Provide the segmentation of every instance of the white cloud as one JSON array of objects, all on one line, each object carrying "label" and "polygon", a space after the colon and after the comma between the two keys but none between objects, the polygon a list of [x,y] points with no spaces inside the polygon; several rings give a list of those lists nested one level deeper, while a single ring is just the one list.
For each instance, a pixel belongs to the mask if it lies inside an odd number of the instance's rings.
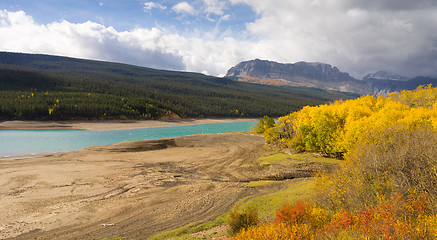
[{"label": "white cloud", "polygon": [[226,4],[224,1],[216,0],[203,0],[205,7],[205,13],[209,15],[210,14],[214,14],[220,16],[224,15],[224,9],[226,8]]},{"label": "white cloud", "polygon": [[55,22],[45,25],[36,24],[31,17],[22,12],[14,12],[0,11],[0,50],[4,51],[38,53],[50,54],[93,59],[113,61],[164,69],[184,70],[186,68],[181,56],[173,55],[165,48],[169,47],[158,45],[164,35],[160,30],[154,28],[150,29],[136,29],[131,31],[119,32],[111,27],[106,27],[100,24],[88,21],[80,24],[74,24],[67,21]]},{"label": "white cloud", "polygon": [[179,3],[173,6],[172,9],[174,11],[179,14],[183,14],[196,15],[197,13],[197,12],[189,3],[185,2],[179,2]]},{"label": "white cloud", "polygon": [[190,36],[183,36],[175,32],[169,33],[156,28],[147,29],[141,28],[120,32],[113,28],[89,21],[81,24],[76,24],[65,21],[55,22],[45,25],[38,24],[24,12],[9,12],[0,10],[0,51],[6,51],[48,54],[120,62],[161,69],[182,70],[207,73],[213,75],[224,75],[231,66],[239,61],[246,60],[242,56],[252,48],[251,43],[242,43],[230,37],[216,37],[210,34],[198,34]]},{"label": "white cloud", "polygon": [[392,71],[409,76],[420,75],[437,75],[435,68],[435,61],[437,57],[437,34],[435,30],[437,23],[437,2],[430,0],[389,0],[385,1],[375,0],[295,0],[291,1],[275,0],[266,1],[262,0],[229,0],[233,4],[247,4],[259,15],[258,19],[246,25],[248,30],[253,36],[258,36],[259,57],[274,60],[286,62],[305,61],[316,61],[325,62],[339,66],[341,70],[351,72],[355,77],[360,77],[371,71],[384,70]]},{"label": "white cloud", "polygon": [[221,18],[222,21],[226,21],[230,19],[230,15],[226,14],[228,15],[223,15]]},{"label": "white cloud", "polygon": [[146,12],[148,12],[155,8],[162,9],[160,10],[165,10],[166,8],[167,7],[162,5],[162,4],[154,2],[145,2],[144,5],[143,10]]}]

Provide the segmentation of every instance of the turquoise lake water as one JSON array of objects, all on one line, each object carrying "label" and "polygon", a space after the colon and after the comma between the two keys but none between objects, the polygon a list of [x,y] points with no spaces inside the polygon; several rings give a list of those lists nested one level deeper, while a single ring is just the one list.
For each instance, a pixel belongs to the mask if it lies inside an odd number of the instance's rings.
[{"label": "turquoise lake water", "polygon": [[147,140],[165,138],[170,138],[189,135],[208,133],[218,133],[242,131],[249,131],[255,121],[244,121],[242,122],[220,123],[203,124],[182,126],[151,128],[134,129],[124,130],[101,131],[65,130],[0,130],[0,157],[17,156],[52,153],[59,152],[75,151],[89,146],[113,144],[124,141]]}]

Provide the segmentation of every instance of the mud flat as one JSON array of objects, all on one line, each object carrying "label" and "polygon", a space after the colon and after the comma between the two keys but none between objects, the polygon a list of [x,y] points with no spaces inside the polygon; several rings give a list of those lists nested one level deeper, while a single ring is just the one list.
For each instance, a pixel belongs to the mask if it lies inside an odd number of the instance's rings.
[{"label": "mud flat", "polygon": [[135,236],[139,239],[144,239],[161,232],[195,222],[208,221],[227,211],[241,198],[265,191],[274,191],[245,187],[245,183],[253,180],[270,179],[281,175],[277,171],[261,167],[256,160],[268,151],[264,146],[263,136],[246,133],[223,133],[198,135],[169,139],[145,141],[124,142],[113,145],[90,147],[77,152],[61,153],[0,162],[0,231],[0,239],[91,239],[116,236]]}]

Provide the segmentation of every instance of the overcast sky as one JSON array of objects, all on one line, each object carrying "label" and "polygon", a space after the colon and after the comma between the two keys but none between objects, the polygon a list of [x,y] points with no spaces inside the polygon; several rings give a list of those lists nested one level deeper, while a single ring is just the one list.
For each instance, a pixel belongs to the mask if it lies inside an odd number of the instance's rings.
[{"label": "overcast sky", "polygon": [[91,59],[114,61],[161,69],[194,71],[222,77],[229,68],[242,61],[258,58],[286,63],[301,61],[329,63],[358,78],[382,69],[409,77],[418,76],[437,76],[437,0],[199,0],[187,1],[165,0],[99,0],[0,0],[0,51],[50,54]]}]

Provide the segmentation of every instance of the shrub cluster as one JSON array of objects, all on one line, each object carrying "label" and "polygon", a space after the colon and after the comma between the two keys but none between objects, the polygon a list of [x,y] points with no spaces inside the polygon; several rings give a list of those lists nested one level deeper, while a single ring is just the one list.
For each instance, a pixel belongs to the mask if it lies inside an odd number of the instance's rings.
[{"label": "shrub cluster", "polygon": [[233,239],[437,239],[437,90],[429,86],[384,97],[365,96],[359,99],[314,107],[307,107],[302,110],[279,119],[280,123],[276,127],[268,129],[265,133],[267,142],[273,142],[303,150],[319,151],[346,158],[340,168],[332,173],[317,172],[314,186],[317,194],[313,202],[298,202],[294,205],[286,205],[277,211],[275,221],[241,230]]},{"label": "shrub cluster", "polygon": [[363,136],[361,141],[350,153],[342,165],[341,170],[333,174],[319,173],[316,179],[316,183],[321,201],[329,209],[341,208],[351,210],[358,210],[374,206],[380,202],[382,198],[387,198],[398,192],[406,196],[412,193],[425,196],[435,207],[437,203],[437,134],[432,130],[426,127],[410,130],[404,129],[402,124],[381,129],[376,129]]},{"label": "shrub cluster", "polygon": [[278,118],[278,125],[265,131],[265,137],[266,143],[275,143],[285,147],[289,147],[304,151],[315,151],[324,153],[328,155],[341,158],[352,149],[359,140],[368,132],[374,129],[382,128],[396,124],[402,124],[407,129],[413,129],[419,126],[428,125],[437,130],[437,89],[427,85],[427,87],[418,87],[415,91],[404,91],[400,93],[392,93],[389,97],[381,96],[377,97],[367,95],[355,100],[337,101],[332,104],[327,104],[314,107],[307,106],[300,111]]},{"label": "shrub cluster", "polygon": [[437,239],[437,215],[431,210],[425,197],[415,197],[407,200],[400,194],[395,194],[392,198],[383,200],[376,206],[358,211],[354,211],[342,210],[333,212],[302,202],[298,202],[294,205],[286,205],[277,211],[275,221],[251,227],[243,230],[230,240],[245,240],[249,239],[256,240],[313,239]]},{"label": "shrub cluster", "polygon": [[240,211],[238,206],[233,210],[232,210],[227,220],[227,224],[229,225],[229,230],[230,234],[234,235],[238,233],[243,230],[253,226],[256,226],[259,222],[259,220],[257,212],[255,209],[249,208],[242,211]]}]

